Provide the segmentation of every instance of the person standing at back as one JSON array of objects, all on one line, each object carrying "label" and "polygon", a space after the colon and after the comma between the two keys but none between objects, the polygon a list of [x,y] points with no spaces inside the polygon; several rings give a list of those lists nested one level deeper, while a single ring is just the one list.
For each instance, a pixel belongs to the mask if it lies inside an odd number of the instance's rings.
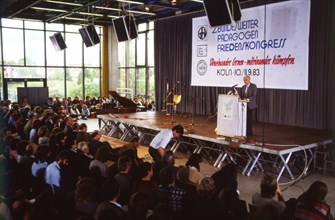
[{"label": "person standing at back", "polygon": [[257,106],[256,100],[257,92],[257,88],[256,84],[251,83],[250,78],[249,76],[245,76],[243,77],[244,85],[242,86],[241,95],[241,100],[247,102],[247,121],[246,136],[252,136],[253,134],[253,127],[252,123],[253,119],[253,113],[255,108],[256,110]]}]

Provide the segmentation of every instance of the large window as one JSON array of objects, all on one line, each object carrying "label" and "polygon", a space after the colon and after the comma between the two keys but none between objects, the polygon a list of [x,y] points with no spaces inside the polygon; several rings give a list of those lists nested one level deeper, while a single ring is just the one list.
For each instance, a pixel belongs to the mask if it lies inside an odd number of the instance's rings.
[{"label": "large window", "polygon": [[[48,23],[7,19],[1,19],[0,26],[0,99],[4,98],[8,98],[15,101],[16,97],[16,87],[21,86],[33,87],[48,86],[50,97],[70,97],[78,96],[82,98],[87,95],[94,97],[100,96],[101,76],[101,46],[100,44],[87,48],[83,43],[79,30],[83,26],[73,25],[68,25],[53,23]],[[56,33],[60,33],[64,39],[67,46],[66,50],[56,51],[50,39],[50,36]],[[102,32],[101,27],[95,26],[98,33],[102,38]],[[7,87],[6,91],[2,90]]]},{"label": "large window", "polygon": [[25,33],[25,45],[26,51],[25,49],[26,55],[26,65],[28,65],[37,66],[35,65],[44,66],[45,64],[45,59],[44,50],[45,46],[44,41],[44,31],[26,30]]},{"label": "large window", "polygon": [[119,87],[124,88],[132,89],[135,93],[134,95],[140,97],[145,97],[150,100],[155,100],[154,72],[154,29],[153,31],[154,25],[153,22],[139,24],[138,29],[139,34],[137,39],[125,42],[119,43],[118,47],[120,76]]},{"label": "large window", "polygon": [[85,80],[85,95],[87,96],[94,97],[98,97],[100,94],[99,86],[100,82],[100,73],[99,69],[95,68],[85,68],[84,72]]},{"label": "large window", "polygon": [[82,94],[83,86],[83,73],[81,68],[67,68],[66,71],[66,83],[67,91],[68,96],[72,97],[79,96],[81,99],[83,96],[83,92]]},{"label": "large window", "polygon": [[64,84],[65,86],[65,69],[63,68],[48,68],[47,71],[47,79],[49,90],[49,97],[51,93],[52,95],[50,96],[55,97],[64,97],[65,95]]},{"label": "large window", "polygon": [[2,32],[3,46],[4,65],[23,65],[24,63],[24,53],[23,34],[23,30],[19,29],[3,28]]}]

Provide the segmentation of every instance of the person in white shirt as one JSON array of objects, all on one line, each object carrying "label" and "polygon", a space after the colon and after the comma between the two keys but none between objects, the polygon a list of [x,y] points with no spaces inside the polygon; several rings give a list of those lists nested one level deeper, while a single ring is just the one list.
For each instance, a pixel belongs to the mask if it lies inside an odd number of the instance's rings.
[{"label": "person in white shirt", "polygon": [[159,132],[150,143],[149,152],[150,156],[152,157],[155,162],[159,161],[163,161],[162,160],[164,154],[164,150],[172,138],[180,138],[183,134],[184,129],[183,128],[181,125],[177,125],[170,129],[165,129]]},{"label": "person in white shirt", "polygon": [[60,185],[61,179],[61,169],[69,165],[70,157],[69,153],[68,152],[64,150],[65,151],[61,151],[57,156],[57,160],[47,166],[45,173],[45,182],[50,185],[51,188],[53,192],[54,193],[60,189],[61,187],[61,183]]}]

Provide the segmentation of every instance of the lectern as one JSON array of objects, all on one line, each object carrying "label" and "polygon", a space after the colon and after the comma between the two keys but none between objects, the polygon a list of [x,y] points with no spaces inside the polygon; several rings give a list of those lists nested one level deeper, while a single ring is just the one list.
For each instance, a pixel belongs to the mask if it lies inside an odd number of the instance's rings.
[{"label": "lectern", "polygon": [[239,101],[239,97],[235,95],[231,95],[219,94],[218,102],[217,123],[217,135],[232,136],[230,137],[237,136],[246,136],[246,121],[247,103]]}]

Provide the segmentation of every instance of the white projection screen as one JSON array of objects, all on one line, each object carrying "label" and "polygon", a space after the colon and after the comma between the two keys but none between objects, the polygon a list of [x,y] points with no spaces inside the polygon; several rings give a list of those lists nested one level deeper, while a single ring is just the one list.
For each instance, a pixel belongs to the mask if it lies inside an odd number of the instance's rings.
[{"label": "white projection screen", "polygon": [[229,87],[236,84],[241,87],[243,82],[242,79],[244,75],[249,75],[252,82],[256,84],[259,88],[264,88],[298,90],[308,90],[308,67],[310,11],[310,0],[292,0],[279,3],[270,4],[242,10],[242,18],[240,22],[222,26],[211,27],[206,16],[193,19],[192,48],[192,73],[191,86],[200,86]]}]

